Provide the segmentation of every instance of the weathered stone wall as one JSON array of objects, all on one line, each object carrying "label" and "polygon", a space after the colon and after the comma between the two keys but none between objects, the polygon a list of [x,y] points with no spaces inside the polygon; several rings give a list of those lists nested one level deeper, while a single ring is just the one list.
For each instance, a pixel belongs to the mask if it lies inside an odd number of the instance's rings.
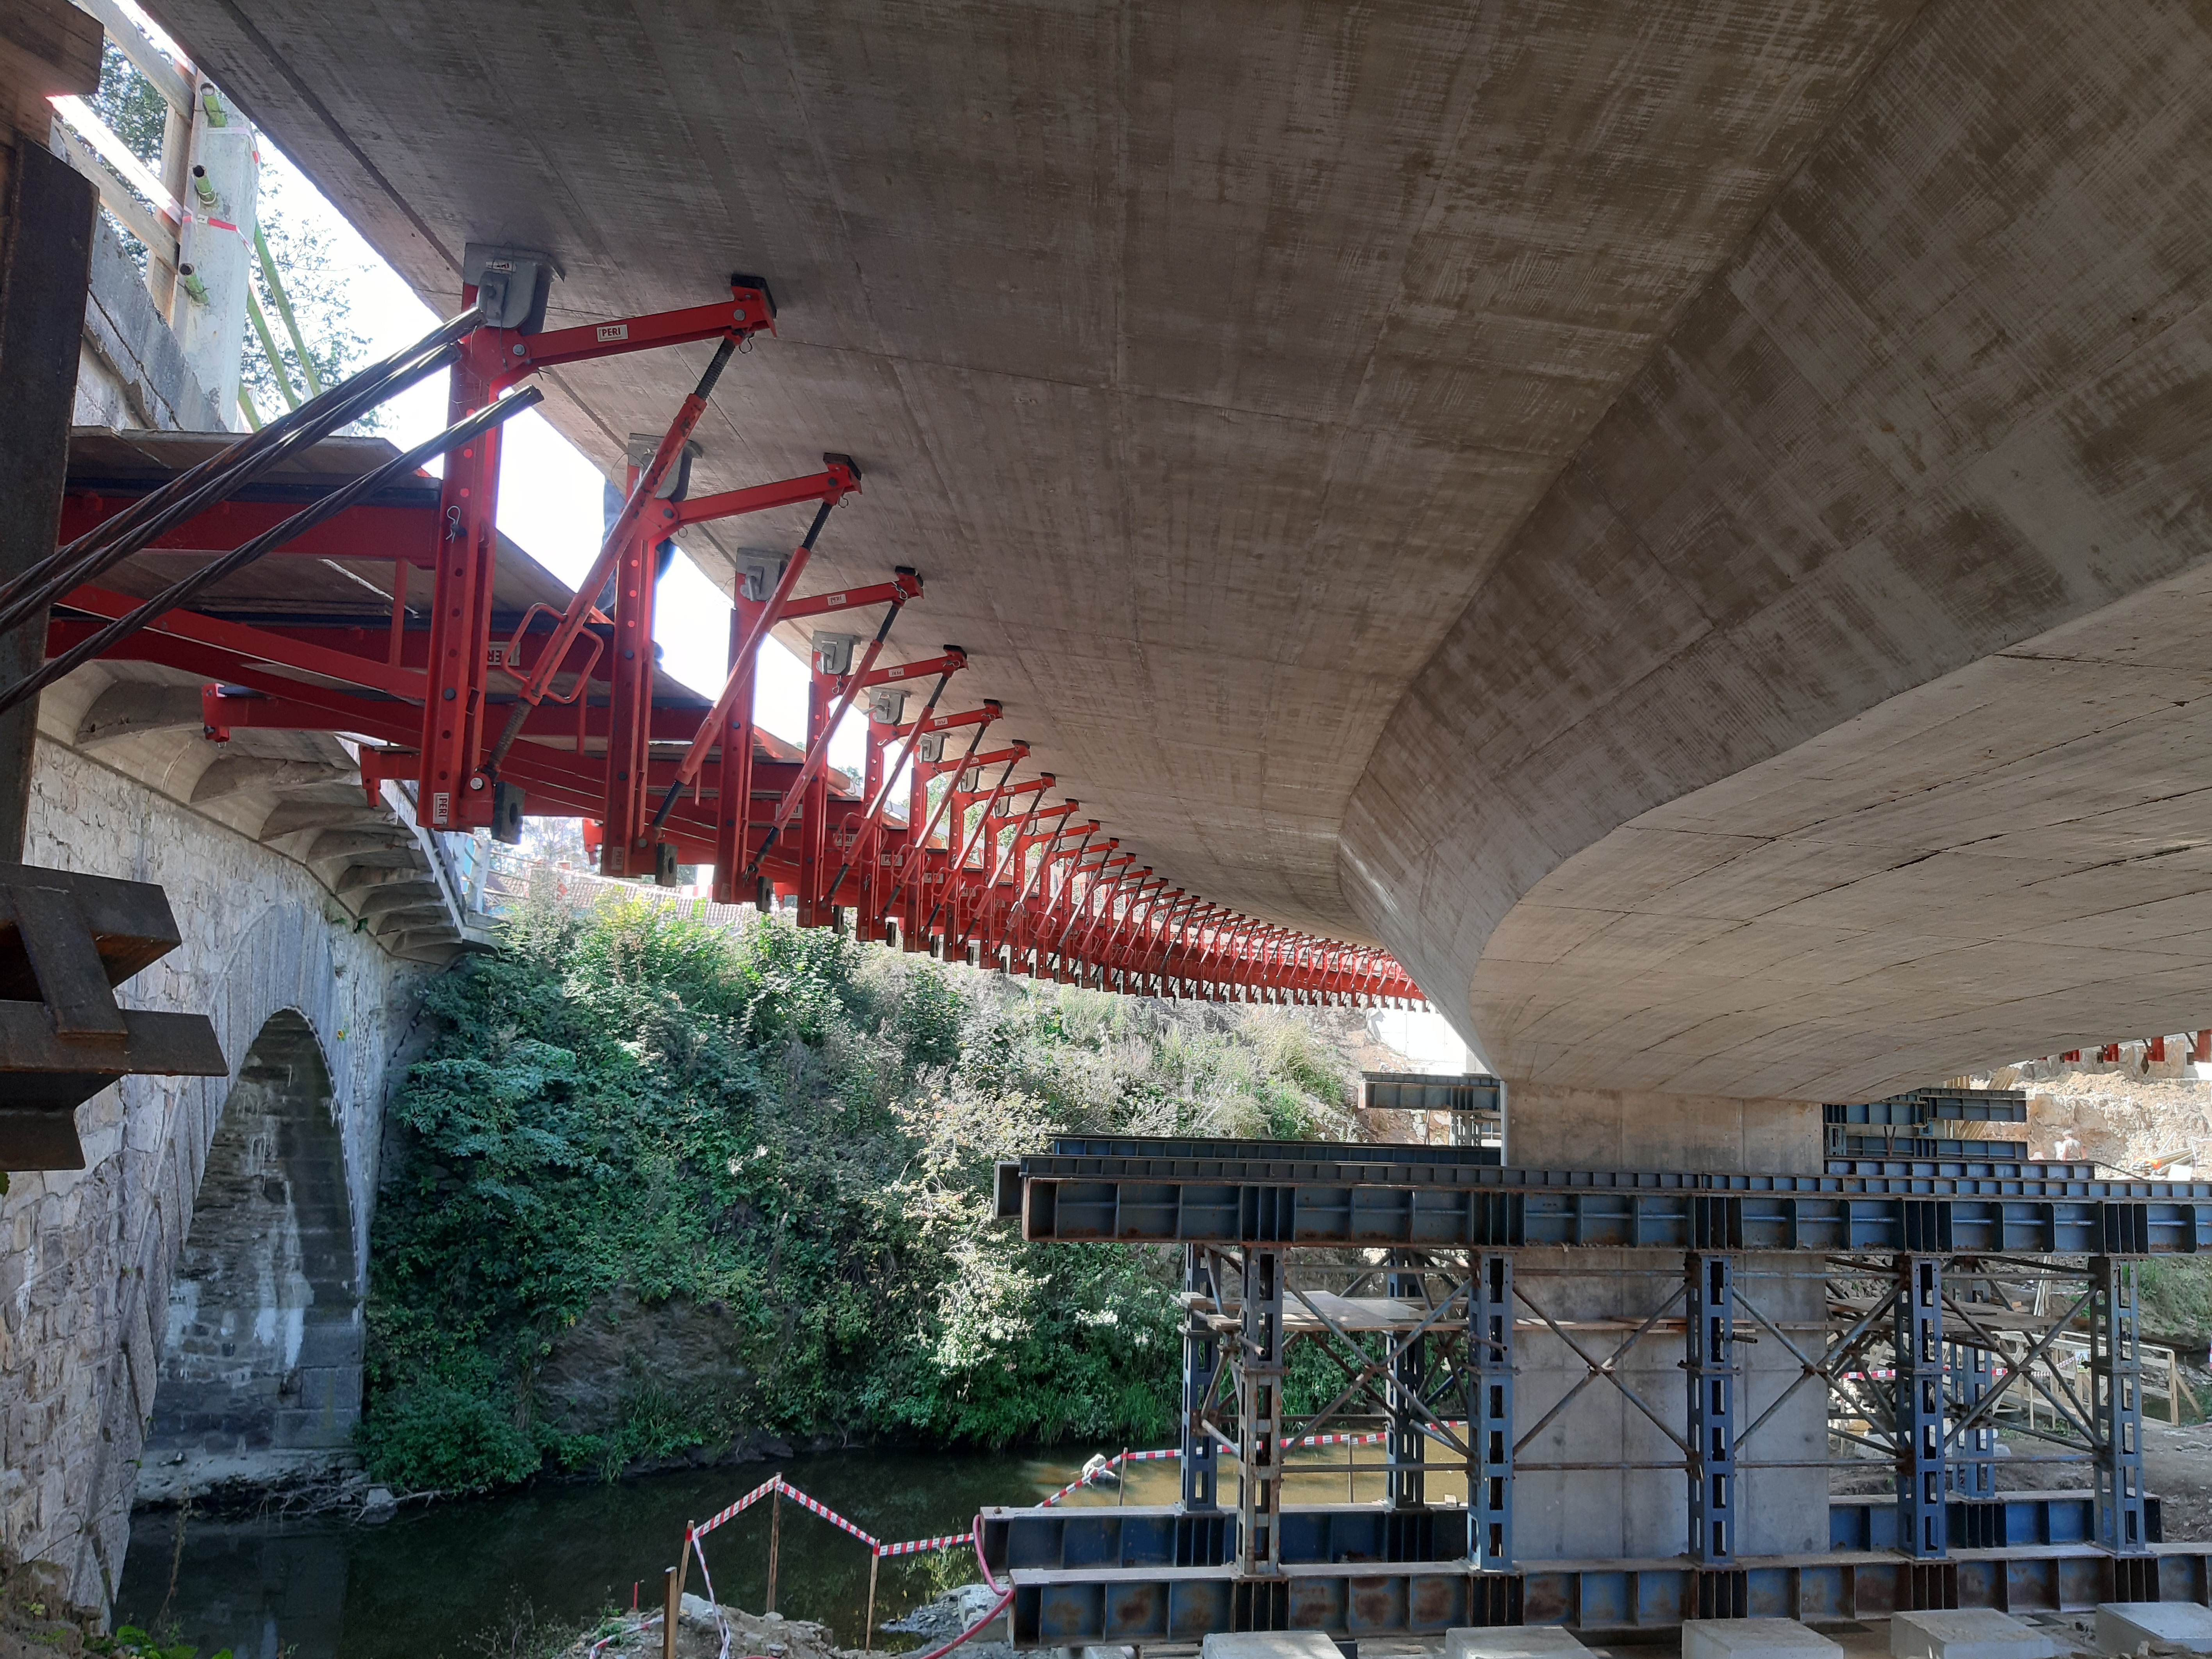
[{"label": "weathered stone wall", "polygon": [[[17,1175],[0,1207],[0,1552],[55,1561],[68,1570],[72,1599],[104,1607],[119,1577],[142,1444],[154,1406],[175,1267],[233,1079],[130,1079],[78,1109],[88,1165],[82,1171]],[[33,783],[27,861],[161,884],[185,936],[182,946],[121,989],[126,1005],[208,1012],[234,1069],[276,1014],[294,1010],[313,1036],[327,1072],[333,1148],[342,1150],[355,1285],[363,1271],[383,1097],[391,1060],[412,1018],[419,969],[394,960],[335,908],[308,868],[71,749],[42,739]]]},{"label": "weathered stone wall", "polygon": [[304,1463],[319,1464],[349,1447],[360,1410],[364,1330],[356,1240],[340,1128],[320,1045],[303,1015],[288,1009],[274,1015],[242,1060],[214,1134],[197,1196],[193,1222],[173,1273],[155,1407],[137,1489],[140,1500],[182,1495],[238,1478],[255,1479]]}]

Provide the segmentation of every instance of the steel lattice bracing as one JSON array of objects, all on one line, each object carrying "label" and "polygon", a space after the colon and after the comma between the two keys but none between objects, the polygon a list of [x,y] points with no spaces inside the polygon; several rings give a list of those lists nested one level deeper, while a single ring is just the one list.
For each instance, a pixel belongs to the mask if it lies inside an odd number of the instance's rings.
[{"label": "steel lattice bracing", "polygon": [[[985,1557],[1014,1587],[1014,1639],[1020,1647],[1195,1639],[1217,1630],[1317,1629],[1343,1638],[1417,1634],[1468,1625],[1563,1623],[1587,1632],[1665,1628],[1692,1617],[1849,1619],[1923,1607],[2075,1610],[2114,1598],[2202,1600],[2209,1588],[2205,1547],[2162,1543],[2159,1504],[2142,1485],[2135,1261],[2199,1240],[2162,1206],[2212,1214],[2212,1183],[2099,1182],[2066,1165],[2006,1177],[1738,1176],[1516,1170],[1480,1161],[1478,1149],[1057,1138],[1052,1152],[1003,1168],[1000,1211],[1049,1237],[1053,1218],[1104,1213],[1069,1165],[1114,1165],[1123,1224],[1082,1236],[1145,1241],[1182,1176],[1233,1182],[1251,1200],[1185,1227],[1185,1455],[1208,1447],[1202,1497],[1188,1470],[1179,1506],[986,1510]],[[1535,1559],[1516,1539],[1516,1490],[1610,1471],[1647,1471],[1647,1504],[1670,1475],[1680,1482],[1679,1543],[1621,1559]],[[1351,1236],[1309,1224],[1348,1191],[1352,1214],[1404,1218],[1393,1201],[1455,1179],[1486,1197],[1513,1196],[1490,1237],[1448,1240],[1395,1227]],[[1762,1484],[1808,1469],[1887,1474],[1890,1492],[1828,1498],[1824,1554],[1774,1551],[1796,1518],[1759,1502]],[[2116,1239],[2095,1250],[1984,1251],[1958,1191],[1989,1187],[2048,1237]],[[1322,1353],[1334,1399],[1300,1407],[1284,1389],[1291,1354]],[[2081,1314],[2091,1331],[2083,1389],[2062,1376],[2049,1351]],[[2057,1490],[1995,1490],[1995,1413],[2010,1404],[2013,1474]],[[1827,1293],[1824,1322],[1776,1316],[1807,1275]],[[1380,1502],[1314,1500],[1361,1470],[1382,1480]],[[1803,1206],[1795,1239],[1776,1236],[1766,1201]],[[1593,1312],[1589,1288],[1612,1276],[1629,1302]],[[1548,1402],[1516,1415],[1516,1372]],[[1655,1451],[1634,1452],[1613,1420],[1632,1420]],[[1382,1449],[1376,1462],[1329,1449],[1364,1439]],[[1862,1241],[1848,1249],[1820,1239],[1830,1221]],[[2063,1200],[2106,1207],[2079,1219],[2051,1211]],[[1541,1209],[1563,1194],[1593,1202],[1581,1212]],[[1674,1251],[1679,1278],[1655,1270],[1654,1249]],[[2032,1318],[2001,1284],[2035,1289]],[[1566,1215],[1574,1227],[1527,1226],[1528,1215]],[[2032,1392],[2048,1424],[2016,1415]],[[1213,1503],[1214,1482],[1233,1483],[1237,1503]],[[1653,1364],[1672,1345],[1679,1369]]]}]

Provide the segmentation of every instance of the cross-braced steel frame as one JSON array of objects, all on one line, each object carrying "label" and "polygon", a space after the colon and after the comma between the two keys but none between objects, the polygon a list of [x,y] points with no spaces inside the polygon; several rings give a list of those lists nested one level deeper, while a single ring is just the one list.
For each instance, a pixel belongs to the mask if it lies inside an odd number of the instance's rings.
[{"label": "cross-braced steel frame", "polygon": [[[1187,1638],[1214,1629],[1323,1628],[1347,1635],[1547,1620],[1598,1629],[1747,1613],[1839,1618],[1920,1606],[2077,1607],[2113,1597],[2203,1599],[2209,1589],[2203,1547],[2165,1545],[2142,1478],[2136,1259],[2195,1234],[2194,1206],[2212,1210],[2212,1186],[2104,1182],[2085,1194],[2079,1171],[1999,1176],[2026,1217],[2061,1186],[2105,1206],[2078,1227],[2053,1215],[2036,1225],[2100,1238],[2107,1249],[2075,1254],[1961,1248],[1951,1206],[1984,1177],[1917,1177],[1893,1210],[1881,1177],[1639,1177],[1477,1166],[1491,1243],[1419,1243],[1417,1198],[1441,1176],[1437,1153],[1419,1148],[1063,1141],[1002,1177],[1001,1207],[1042,1237],[1114,1195],[1097,1237],[1182,1236],[1184,1329],[1181,1502],[1170,1510],[989,1511],[986,1547],[1016,1577],[1016,1638],[1025,1644]],[[1526,1559],[1516,1540],[1515,1488],[1534,1477],[1603,1469],[1680,1474],[1686,1551],[1673,1562]],[[1547,1193],[1668,1194],[1647,1231],[1677,1241],[1679,1271],[1579,1257],[1574,1237],[1515,1232]],[[1887,1495],[1830,1498],[1827,1556],[1776,1556],[1746,1518],[1765,1470],[1882,1472]],[[1672,1449],[1655,1460],[1540,1450],[1594,1390],[1619,1401]],[[1346,1465],[1293,1457],[1301,1443],[1379,1430],[1379,1503],[1310,1501]],[[1771,1234],[1740,1194],[1793,1191],[1797,1182],[1883,1247],[1828,1249],[1827,1222]],[[1596,1322],[1561,1316],[1559,1285],[1587,1273],[1661,1285],[1643,1310]],[[1516,1418],[1516,1372],[1540,1333],[1582,1370],[1532,1423]],[[1827,1319],[1816,1327],[1778,1317],[1765,1285],[1811,1277],[1827,1286]],[[2077,1319],[2090,1333],[2085,1385],[2048,1364],[2051,1344]],[[2081,1470],[2091,1490],[2000,1490],[1997,1471]],[[1650,1244],[1615,1201],[1590,1245]],[[2061,1293],[2041,1320],[2018,1305],[2021,1285],[2039,1279]],[[1284,1392],[1291,1372],[1307,1387],[1323,1371],[1334,1385],[1297,1410]],[[1778,1420],[1820,1443],[1812,1449],[1771,1445]],[[1807,1425],[1806,1389],[1825,1402],[1826,1437]],[[2014,1407],[2031,1390],[2051,1421],[2028,1425]],[[1653,1386],[1671,1344],[1681,1382]]]}]

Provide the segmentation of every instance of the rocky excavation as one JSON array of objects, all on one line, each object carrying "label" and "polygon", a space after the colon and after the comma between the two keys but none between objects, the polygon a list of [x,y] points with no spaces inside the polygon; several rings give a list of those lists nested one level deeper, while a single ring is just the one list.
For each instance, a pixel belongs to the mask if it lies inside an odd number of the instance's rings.
[{"label": "rocky excavation", "polygon": [[[683,1598],[677,1641],[678,1659],[720,1659],[725,1626],[729,1633],[729,1653],[767,1659],[859,1659],[863,1650],[838,1646],[828,1626],[774,1613],[755,1613],[725,1606],[720,1609],[703,1597],[687,1593]],[[883,1632],[921,1638],[916,1651],[939,1647],[983,1615],[998,1598],[979,1583],[958,1587],[902,1618],[884,1622]],[[619,1655],[650,1659],[664,1651],[659,1618],[623,1620],[596,1628],[564,1651],[561,1659],[616,1659]],[[994,1629],[981,1631],[958,1651],[970,1659],[1014,1659],[1001,1619]]]}]

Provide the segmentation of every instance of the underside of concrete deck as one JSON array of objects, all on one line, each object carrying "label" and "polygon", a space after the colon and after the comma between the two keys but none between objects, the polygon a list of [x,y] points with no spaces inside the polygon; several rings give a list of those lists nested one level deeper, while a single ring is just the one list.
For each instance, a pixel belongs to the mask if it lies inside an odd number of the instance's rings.
[{"label": "underside of concrete deck", "polygon": [[[2188,838],[2200,743],[2211,424],[2212,36],[2183,9],[2040,0],[1995,10],[1956,0],[1341,5],[632,4],[155,0],[154,11],[434,303],[453,304],[465,239],[537,246],[560,262],[556,324],[701,301],[737,268],[769,276],[781,331],[726,376],[701,434],[708,487],[803,473],[825,448],[856,455],[868,485],[823,540],[828,581],[920,566],[929,590],[901,633],[908,656],[956,640],[973,653],[962,696],[1000,697],[1039,763],[1175,884],[1297,927],[1388,945],[1511,1078],[1733,1097],[1859,1097],[2073,1041],[2200,1023],[2212,980],[2211,861]],[[548,375],[556,422],[599,461],[668,418],[704,348]],[[691,548],[719,578],[742,549],[796,536],[796,517]]]}]

